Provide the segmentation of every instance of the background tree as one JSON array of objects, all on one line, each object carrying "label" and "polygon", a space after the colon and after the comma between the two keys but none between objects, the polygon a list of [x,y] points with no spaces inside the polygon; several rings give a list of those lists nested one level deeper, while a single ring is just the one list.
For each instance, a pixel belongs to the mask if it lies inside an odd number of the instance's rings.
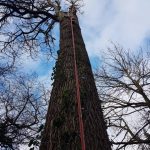
[{"label": "background tree", "polygon": [[123,149],[128,150],[130,149],[147,150],[150,148],[150,106],[150,60],[148,55],[141,50],[137,53],[138,52],[133,52],[129,50],[125,50],[118,45],[114,45],[114,47],[108,49],[108,53],[104,55],[106,56],[105,61],[102,67],[95,73],[95,77],[97,82],[97,86],[99,91],[99,96],[103,103],[103,108],[109,131],[112,144],[114,145],[114,149],[117,150]]},{"label": "background tree", "polygon": [[41,48],[43,52],[50,52],[50,55],[52,51],[51,46],[50,46],[52,42],[53,44],[54,38],[52,34],[52,30],[54,26],[58,19],[56,16],[56,10],[54,3],[59,6],[59,2],[55,2],[53,3],[49,0],[50,1],[40,0],[11,0],[9,1],[5,0],[1,0],[0,3],[0,11],[1,15],[0,20],[0,35],[6,38],[1,38],[0,44],[1,46],[1,51],[9,51],[13,49],[18,50],[22,53],[27,51],[31,54],[38,52],[40,48]]},{"label": "background tree", "polygon": [[[20,145],[29,144],[30,147],[34,145],[39,145],[38,140],[40,137],[38,132],[40,127],[44,122],[49,95],[49,91],[47,91],[43,85],[39,82],[36,74],[28,74],[28,75],[23,72],[19,71],[21,67],[20,60],[23,55],[26,54],[28,50],[30,56],[34,57],[37,51],[38,47],[32,47],[30,44],[26,46],[27,41],[24,37],[25,42],[22,37],[21,29],[19,30],[22,19],[18,21],[16,16],[12,14],[7,15],[11,9],[10,5],[14,5],[15,2],[19,3],[19,1],[1,1],[0,8],[1,11],[0,28],[1,39],[0,44],[0,111],[0,149],[19,149]],[[7,4],[10,8],[4,5]]]},{"label": "background tree", "polygon": [[[1,0],[0,3],[0,36],[3,37],[0,41],[0,48],[1,52],[8,51],[16,50],[20,52],[21,53],[25,52],[29,52],[31,55],[36,54],[40,51],[45,52],[48,56],[52,56],[53,52],[54,52],[52,46],[54,44],[55,38],[53,32],[53,30],[56,24],[61,18],[62,16],[61,11],[63,5],[62,4],[60,0],[8,0]],[[69,3],[74,3],[78,4],[81,0],[65,0]]]},{"label": "background tree", "polygon": [[[38,141],[35,137],[39,135],[37,132],[39,131],[39,126],[41,129],[41,126],[44,122],[46,112],[47,100],[49,96],[49,95],[45,89],[41,84],[37,82],[37,77],[34,75],[30,76],[18,74],[12,73],[14,74],[9,75],[0,77],[1,81],[0,88],[0,121],[0,149],[6,148],[9,149],[19,149],[20,145],[28,144],[29,143],[29,146],[34,145],[38,146]],[[41,137],[36,137],[39,138]]]}]

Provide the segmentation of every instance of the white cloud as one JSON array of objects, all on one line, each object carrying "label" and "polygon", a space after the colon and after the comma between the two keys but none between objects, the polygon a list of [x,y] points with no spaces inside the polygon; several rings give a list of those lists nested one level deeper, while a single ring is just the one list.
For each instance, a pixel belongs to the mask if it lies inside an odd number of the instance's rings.
[{"label": "white cloud", "polygon": [[80,22],[87,49],[90,56],[99,54],[99,50],[100,51],[107,48],[106,47],[110,45],[109,41],[111,40],[120,44],[127,48],[136,49],[143,44],[144,39],[148,36],[150,35],[150,21],[149,17],[150,11],[149,6],[150,8],[150,1],[148,0],[143,1],[139,0],[116,0],[112,1],[108,0],[96,0],[88,1],[90,0],[85,0],[84,15],[80,16]]},{"label": "white cloud", "polygon": [[17,63],[21,63],[22,69],[24,72],[29,72],[33,71],[37,69],[40,63],[40,59],[35,60],[33,59],[29,56],[27,55],[29,54],[24,53],[21,57],[19,62]]}]

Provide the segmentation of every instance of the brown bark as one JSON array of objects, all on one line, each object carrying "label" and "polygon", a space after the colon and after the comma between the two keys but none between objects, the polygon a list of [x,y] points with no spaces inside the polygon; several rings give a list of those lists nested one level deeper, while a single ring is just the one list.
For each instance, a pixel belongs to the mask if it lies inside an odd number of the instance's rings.
[{"label": "brown bark", "polygon": [[[76,89],[74,67],[74,60],[72,40],[71,26],[70,17],[66,15],[60,22],[60,53],[58,57],[58,61],[56,63],[56,71],[54,76],[54,80],[53,89],[51,95],[50,102],[47,115],[45,128],[41,144],[40,150],[81,150],[81,146],[79,126],[76,97]],[[102,111],[95,84],[90,63],[85,47],[83,39],[81,33],[77,17],[74,14],[73,28],[75,41],[75,45],[77,65],[79,77],[80,87],[80,93],[82,114],[84,129],[86,150],[111,150],[110,142],[109,142]]]}]

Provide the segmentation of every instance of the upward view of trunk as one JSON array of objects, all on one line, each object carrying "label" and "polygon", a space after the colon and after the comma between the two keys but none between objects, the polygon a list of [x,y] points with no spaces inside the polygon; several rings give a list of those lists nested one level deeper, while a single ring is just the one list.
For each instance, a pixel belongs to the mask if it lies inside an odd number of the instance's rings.
[{"label": "upward view of trunk", "polygon": [[[47,114],[46,122],[42,140],[41,143],[40,150],[82,150],[82,146],[81,137],[79,117],[77,98],[77,91],[75,69],[75,62],[77,67],[79,83],[81,108],[82,114],[83,129],[84,133],[84,138],[86,150],[111,150],[110,142],[109,142],[100,103],[94,80],[90,63],[85,47],[78,21],[76,14],[72,14],[73,20],[72,24],[73,28],[71,28],[71,23],[70,16],[66,13],[60,22],[60,50],[58,58],[56,65],[54,69],[54,82]],[[75,55],[74,57],[73,39],[75,46]],[[74,59],[76,56],[76,62]]]}]

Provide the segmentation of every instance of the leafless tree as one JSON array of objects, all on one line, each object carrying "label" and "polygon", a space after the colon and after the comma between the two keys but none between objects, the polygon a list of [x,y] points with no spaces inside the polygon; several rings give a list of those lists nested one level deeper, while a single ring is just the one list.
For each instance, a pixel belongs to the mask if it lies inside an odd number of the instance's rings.
[{"label": "leafless tree", "polygon": [[0,43],[1,47],[1,51],[7,51],[11,49],[15,49],[23,51],[29,51],[31,54],[37,52],[40,47],[43,51],[48,51],[52,52],[52,50],[50,44],[53,43],[54,39],[52,32],[54,25],[58,20],[54,9],[55,9],[51,2],[43,0],[15,0],[6,1],[8,0],[3,0],[1,1],[0,2],[0,12],[1,16],[0,21],[0,28],[1,32],[0,33],[3,38],[4,36],[3,40],[1,39]]},{"label": "leafless tree", "polygon": [[107,125],[110,135],[111,141],[114,146],[114,150],[118,150],[122,149],[127,150],[131,149],[146,150],[150,149],[150,59],[146,52],[142,51],[143,50],[133,52],[129,50],[124,50],[120,45],[114,45],[113,48],[108,48],[108,53],[104,55],[106,56],[104,63],[102,67],[96,71],[95,76],[97,82],[97,86],[99,91],[100,98],[102,102]]},{"label": "leafless tree", "polygon": [[[31,76],[25,76],[21,75],[17,76],[14,77],[14,73],[12,78],[12,75],[6,78],[5,76],[4,80],[6,81],[3,81],[1,77],[0,92],[0,149],[7,148],[8,150],[11,149],[19,149],[19,145],[28,144],[29,142],[29,141],[33,141],[38,134],[39,127],[44,123],[47,105],[47,100],[49,96],[48,91],[46,91],[43,87],[43,86],[36,82],[35,82],[37,79],[35,75]],[[34,141],[35,145],[39,145],[38,141]],[[34,143],[31,143],[30,146]]]},{"label": "leafless tree", "polygon": [[[60,21],[64,11],[60,10],[62,9],[62,5],[60,0],[6,0],[1,0],[0,3],[0,38],[1,36],[0,45],[0,50],[1,52],[13,50],[18,51],[21,53],[24,52],[29,52],[33,57],[33,54],[38,54],[36,53],[40,50],[43,52],[49,52],[46,54],[52,55],[53,50],[52,45],[54,43],[55,39],[53,32],[56,23]],[[70,3],[78,4],[80,0],[65,0]]]},{"label": "leafless tree", "polygon": [[40,136],[39,129],[44,122],[48,99],[49,99],[49,92],[44,88],[43,84],[39,83],[37,75],[27,75],[19,71],[19,62],[20,57],[16,51],[9,51],[0,54],[0,59],[1,57],[0,64],[0,149],[4,150],[15,149],[19,149],[20,145],[28,144],[32,149],[34,145],[38,147]]}]

